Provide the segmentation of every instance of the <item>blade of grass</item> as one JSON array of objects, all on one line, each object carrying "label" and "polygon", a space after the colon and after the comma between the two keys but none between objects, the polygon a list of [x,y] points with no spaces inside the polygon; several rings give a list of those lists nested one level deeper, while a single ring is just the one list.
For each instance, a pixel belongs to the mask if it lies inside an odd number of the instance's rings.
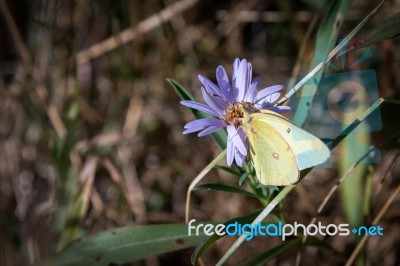
[{"label": "blade of grass", "polygon": [[215,168],[219,170],[225,171],[226,173],[230,174],[239,178],[240,176],[241,178],[241,173],[229,167],[218,165],[216,165]]},{"label": "blade of grass", "polygon": [[202,232],[199,236],[193,235],[188,235],[186,224],[163,224],[161,225],[148,225],[115,229],[101,232],[97,234],[83,238],[77,240],[61,252],[43,261],[38,262],[35,266],[39,266],[56,265],[61,266],[72,265],[76,266],[83,265],[121,265],[130,262],[136,261],[160,254],[190,247],[198,244],[206,238]]},{"label": "blade of grass", "polygon": [[258,196],[252,193],[242,189],[235,187],[223,184],[213,183],[208,183],[210,184],[205,184],[194,187],[193,190],[214,190],[227,192],[232,193],[240,194],[251,197],[258,198]]},{"label": "blade of grass", "polygon": [[347,36],[329,53],[327,57],[323,60],[304,77],[291,89],[287,92],[285,96],[281,98],[277,105],[281,105],[287,101],[290,98],[318,72],[341,50],[342,50],[355,35],[375,14],[384,3],[387,0],[383,0],[380,4],[365,17]]},{"label": "blade of grass", "polygon": [[[286,187],[267,205],[267,206],[257,217],[252,223],[251,225],[254,226],[259,222],[261,222],[275,207],[275,206],[279,204],[295,186],[296,185],[290,185]],[[246,239],[246,235],[241,235],[237,240],[224,255],[216,265],[223,265],[227,260],[245,240]]]},{"label": "blade of grass", "polygon": [[[350,1],[346,0],[339,0],[333,2],[319,27],[316,39],[315,50],[314,55],[309,70],[310,72],[318,65],[322,58],[325,58],[335,45],[341,27],[350,5]],[[315,74],[313,78],[313,84],[309,86],[304,87],[299,98],[299,101],[295,112],[293,118],[294,123],[301,126],[303,125],[308,115],[308,112],[319,84],[323,75],[323,71],[318,74]]]},{"label": "blade of grass", "polygon": [[[340,189],[341,201],[349,224],[353,227],[357,227],[363,225],[363,215],[361,207],[363,200],[363,196],[362,187],[364,174],[366,170],[367,164],[359,164],[359,166],[352,171],[343,183]],[[354,162],[354,158],[362,158],[364,154],[368,152],[370,139],[369,136],[368,123],[363,123],[356,129],[352,133],[348,135],[341,145],[340,150],[339,175],[343,176],[352,165]],[[348,124],[350,118],[352,113],[344,111],[343,114],[343,118],[344,124]],[[366,99],[359,99],[360,108],[367,109],[368,105]]]},{"label": "blade of grass", "polygon": [[65,226],[62,231],[58,244],[57,251],[61,250],[69,243],[80,236],[82,231],[81,228],[84,218],[89,207],[89,203],[90,195],[92,190],[98,158],[94,156],[90,156],[87,160],[80,175],[81,184],[73,197],[68,205],[68,207]]},{"label": "blade of grass", "polygon": [[185,222],[188,223],[189,221],[190,200],[191,192],[194,188],[204,177],[220,160],[226,155],[226,149],[223,151],[211,162],[201,171],[191,183],[187,191],[185,209]]}]

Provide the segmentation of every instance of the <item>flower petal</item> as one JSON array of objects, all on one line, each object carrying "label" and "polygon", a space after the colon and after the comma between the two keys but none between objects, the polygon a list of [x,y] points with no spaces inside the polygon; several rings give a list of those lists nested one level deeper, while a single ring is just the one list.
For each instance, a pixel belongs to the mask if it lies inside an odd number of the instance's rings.
[{"label": "flower petal", "polygon": [[198,134],[199,137],[201,137],[217,131],[224,127],[226,125],[218,125],[216,126],[211,126],[205,129]]},{"label": "flower petal", "polygon": [[213,118],[202,118],[200,119],[194,120],[190,122],[189,122],[183,127],[186,129],[188,129],[196,127],[200,127],[204,128],[209,126],[213,126],[220,125],[225,126],[225,122],[219,119]]},{"label": "flower petal", "polygon": [[226,97],[228,102],[233,102],[235,98],[234,99],[234,94],[229,82],[229,80],[227,74],[225,70],[222,66],[219,66],[216,71],[216,78],[219,86],[222,92],[225,96]]},{"label": "flower petal", "polygon": [[184,130],[182,134],[188,134],[198,131],[202,130],[204,127],[194,127]]},{"label": "flower petal", "polygon": [[206,90],[209,94],[213,96],[215,102],[219,105],[221,109],[225,109],[228,105],[227,101],[229,100],[227,98],[223,91],[210,80],[206,77],[202,75],[198,75],[198,77],[200,81],[204,86]]},{"label": "flower petal", "polygon": [[267,96],[262,100],[261,100],[255,104],[258,108],[265,109],[269,107],[272,107],[274,102],[275,102],[279,99],[280,95],[280,93],[274,93],[272,94]]},{"label": "flower petal", "polygon": [[266,97],[279,91],[282,90],[283,86],[281,85],[275,85],[273,86],[272,86],[265,88],[261,90],[257,93],[257,101],[261,101],[262,100]]},{"label": "flower petal", "polygon": [[221,92],[217,85],[216,85],[210,80],[206,77],[202,75],[198,75],[198,78],[202,84],[206,87],[209,92],[215,94],[222,96],[221,93]]},{"label": "flower petal", "polygon": [[201,87],[201,89],[203,97],[206,102],[211,108],[219,113],[219,116],[222,116],[223,112],[225,108],[223,108],[214,101],[209,95],[204,88],[205,87]]},{"label": "flower petal", "polygon": [[257,95],[257,88],[259,83],[259,79],[257,77],[249,86],[249,88],[247,94],[245,98],[245,101],[252,103],[254,103],[255,100]]},{"label": "flower petal", "polygon": [[278,100],[281,94],[279,93],[274,93],[270,95],[265,98],[265,100],[269,102],[269,103],[273,103],[277,100]]},{"label": "flower petal", "polygon": [[238,101],[244,101],[246,93],[247,93],[248,86],[248,76],[249,78],[248,71],[248,64],[246,59],[244,59],[240,61],[240,63],[238,71],[236,75],[236,80],[235,87],[237,88],[238,92],[236,99]]},{"label": "flower petal", "polygon": [[234,146],[233,141],[229,141],[229,138],[227,141],[227,165],[230,166],[232,165],[234,158],[235,150]]},{"label": "flower petal", "polygon": [[235,151],[235,160],[236,164],[240,167],[242,167],[244,162],[245,156],[241,154],[241,153],[236,150]]},{"label": "flower petal", "polygon": [[232,87],[234,99],[236,99],[238,94],[238,89],[236,85],[238,72],[239,71],[240,59],[238,58],[237,57],[234,61],[233,65],[232,78]]},{"label": "flower petal", "polygon": [[266,108],[267,109],[277,113],[283,113],[291,111],[291,108],[288,106],[275,106]]},{"label": "flower petal", "polygon": [[201,111],[208,114],[213,115],[217,117],[219,116],[219,113],[215,110],[214,110],[208,106],[207,105],[192,101],[186,100],[182,100],[184,101],[179,102],[183,105],[191,108],[194,109]]},{"label": "flower petal", "polygon": [[234,125],[229,125],[227,126],[228,138],[228,142],[231,141],[241,154],[245,156],[247,155],[247,151],[246,147],[243,142]]}]

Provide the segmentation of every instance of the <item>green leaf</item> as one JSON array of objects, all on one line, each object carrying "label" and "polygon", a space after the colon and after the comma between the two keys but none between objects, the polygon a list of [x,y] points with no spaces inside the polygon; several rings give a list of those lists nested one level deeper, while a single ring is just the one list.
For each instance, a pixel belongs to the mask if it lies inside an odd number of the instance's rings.
[{"label": "green leaf", "polygon": [[247,179],[250,174],[246,172],[247,173],[243,173],[239,180],[239,185],[241,186],[243,182]]},{"label": "green leaf", "polygon": [[[347,219],[352,227],[357,227],[363,225],[363,213],[361,208],[363,200],[363,184],[364,174],[366,170],[367,164],[363,163],[358,165],[348,176],[342,184],[340,189],[342,202]],[[340,147],[341,157],[340,155],[339,170],[339,175],[342,176],[352,167],[356,160],[368,152],[370,139],[369,136],[368,124],[363,123],[356,128],[353,132],[346,137]],[[349,112],[344,112],[344,120],[348,116]]]},{"label": "green leaf", "polygon": [[206,238],[204,234],[198,236],[188,235],[187,224],[169,224],[167,225],[150,225],[120,228],[106,231],[77,240],[61,252],[47,259],[36,264],[36,266],[53,265],[61,266],[68,265],[102,265],[121,264],[136,261],[168,252],[179,250],[197,245]]},{"label": "green leaf", "polygon": [[69,243],[80,236],[82,230],[81,228],[89,206],[89,200],[93,185],[98,158],[94,156],[92,156],[87,159],[82,171],[86,173],[84,181],[80,185],[71,200],[68,206],[66,214],[66,220],[65,225],[61,233],[60,238],[58,244],[57,250],[61,250]]},{"label": "green leaf", "polygon": [[[195,101],[195,99],[184,87],[174,80],[172,79],[167,79],[167,80],[172,86],[178,94],[183,100],[188,100]],[[193,112],[195,115],[195,117],[197,113],[201,113],[201,112],[197,110],[193,110]]]},{"label": "green leaf", "polygon": [[211,184],[205,184],[197,186],[192,190],[215,190],[227,192],[240,194],[256,198],[258,198],[258,196],[252,193],[242,189],[235,187],[223,184],[213,183],[209,183]]},{"label": "green leaf", "polygon": [[[350,5],[350,1],[346,0],[337,0],[339,1],[334,1],[324,18],[318,30],[315,47],[315,51],[309,70],[310,73],[329,53],[332,50],[336,43],[339,32]],[[302,126],[307,118],[309,109],[313,100],[313,99],[323,75],[323,71],[314,76],[311,83],[304,87],[301,93],[293,120],[296,125]]]},{"label": "green leaf", "polygon": [[[192,263],[194,266],[200,256],[203,255],[206,250],[213,244],[218,240],[223,237],[216,234],[213,234],[213,235],[209,237],[205,240],[199,245],[198,246],[192,255]],[[260,212],[260,210],[251,213],[244,216],[239,217],[229,220],[228,221],[224,223],[226,225],[237,222],[240,224],[248,223],[252,221]]]},{"label": "green leaf", "polygon": [[241,173],[232,169],[232,168],[224,166],[218,165],[215,166],[216,169],[224,171],[234,176],[240,177],[241,175]]},{"label": "green leaf", "polygon": [[[195,101],[194,97],[182,86],[179,83],[172,79],[167,79],[167,80],[183,100],[188,100]],[[225,130],[220,130],[216,132],[211,134],[213,138],[222,150],[226,148],[226,144],[227,134]],[[201,112],[197,110],[190,108],[192,112],[197,119],[208,117],[210,117]]]}]

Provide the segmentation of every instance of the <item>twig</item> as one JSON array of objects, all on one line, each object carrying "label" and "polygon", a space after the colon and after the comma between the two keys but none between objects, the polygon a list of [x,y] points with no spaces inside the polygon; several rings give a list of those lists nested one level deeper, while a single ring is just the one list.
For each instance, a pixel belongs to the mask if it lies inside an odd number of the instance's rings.
[{"label": "twig", "polygon": [[27,69],[31,69],[32,67],[32,60],[27,48],[23,41],[23,40],[16,24],[9,9],[5,0],[0,0],[0,9],[8,26],[14,43],[15,43],[18,53],[19,56],[22,61]]},{"label": "twig", "polygon": [[[277,23],[286,21],[307,22],[312,21],[314,18],[313,13],[309,11],[298,11],[293,14],[288,14],[284,12],[280,11],[266,11],[262,12],[251,10],[241,10],[235,13],[235,17],[236,21],[243,23],[248,23],[261,21],[269,23]],[[360,20],[362,17],[362,12],[355,10],[351,10],[348,14],[347,20],[356,21]],[[219,10],[216,14],[216,18],[221,21],[229,21],[229,11],[225,10]]]},{"label": "twig", "polygon": [[82,64],[87,62],[104,54],[111,51],[116,48],[131,41],[141,34],[148,32],[166,22],[172,19],[173,17],[189,8],[198,2],[198,0],[181,0],[167,7],[161,11],[153,15],[139,23],[136,27],[127,29],[118,34],[107,39],[88,48],[87,49],[77,53],[76,57],[78,64]]},{"label": "twig", "polygon": [[307,29],[300,47],[296,62],[291,75],[291,78],[287,87],[288,88],[292,88],[295,84],[295,78],[299,75],[301,67],[302,58],[305,53],[306,48],[312,32],[318,20],[318,15],[315,15],[309,25]]},{"label": "twig", "polygon": [[[386,212],[396,197],[400,192],[400,184],[397,188],[391,195],[374,220],[373,219],[372,225],[377,225],[382,217]],[[365,235],[358,244],[344,266],[348,266],[352,265],[357,256],[365,244],[369,236]]]},{"label": "twig", "polygon": [[204,177],[226,154],[226,149],[223,151],[211,162],[201,171],[191,183],[187,191],[186,201],[185,212],[185,223],[188,223],[189,221],[189,214],[190,200],[191,192],[193,189]]},{"label": "twig", "polygon": [[385,172],[379,179],[379,184],[377,189],[375,193],[375,202],[371,205],[373,206],[375,205],[377,196],[379,195],[382,189],[383,184],[386,179],[390,174],[394,167],[396,162],[400,157],[400,152],[398,152],[393,158],[390,162],[388,167],[387,168]]}]

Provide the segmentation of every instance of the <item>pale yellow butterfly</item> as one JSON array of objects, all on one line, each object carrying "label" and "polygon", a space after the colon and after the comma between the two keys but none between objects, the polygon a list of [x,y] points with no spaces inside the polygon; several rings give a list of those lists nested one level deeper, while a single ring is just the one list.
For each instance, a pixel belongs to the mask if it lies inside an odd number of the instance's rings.
[{"label": "pale yellow butterfly", "polygon": [[330,156],[330,150],[322,141],[313,135],[291,123],[288,119],[274,112],[266,110],[260,110],[259,112],[250,113],[245,111],[241,126],[245,132],[249,145],[251,159],[255,168],[257,177],[262,184],[267,185],[285,186],[296,183],[299,179],[301,170],[315,166],[324,163]]}]

